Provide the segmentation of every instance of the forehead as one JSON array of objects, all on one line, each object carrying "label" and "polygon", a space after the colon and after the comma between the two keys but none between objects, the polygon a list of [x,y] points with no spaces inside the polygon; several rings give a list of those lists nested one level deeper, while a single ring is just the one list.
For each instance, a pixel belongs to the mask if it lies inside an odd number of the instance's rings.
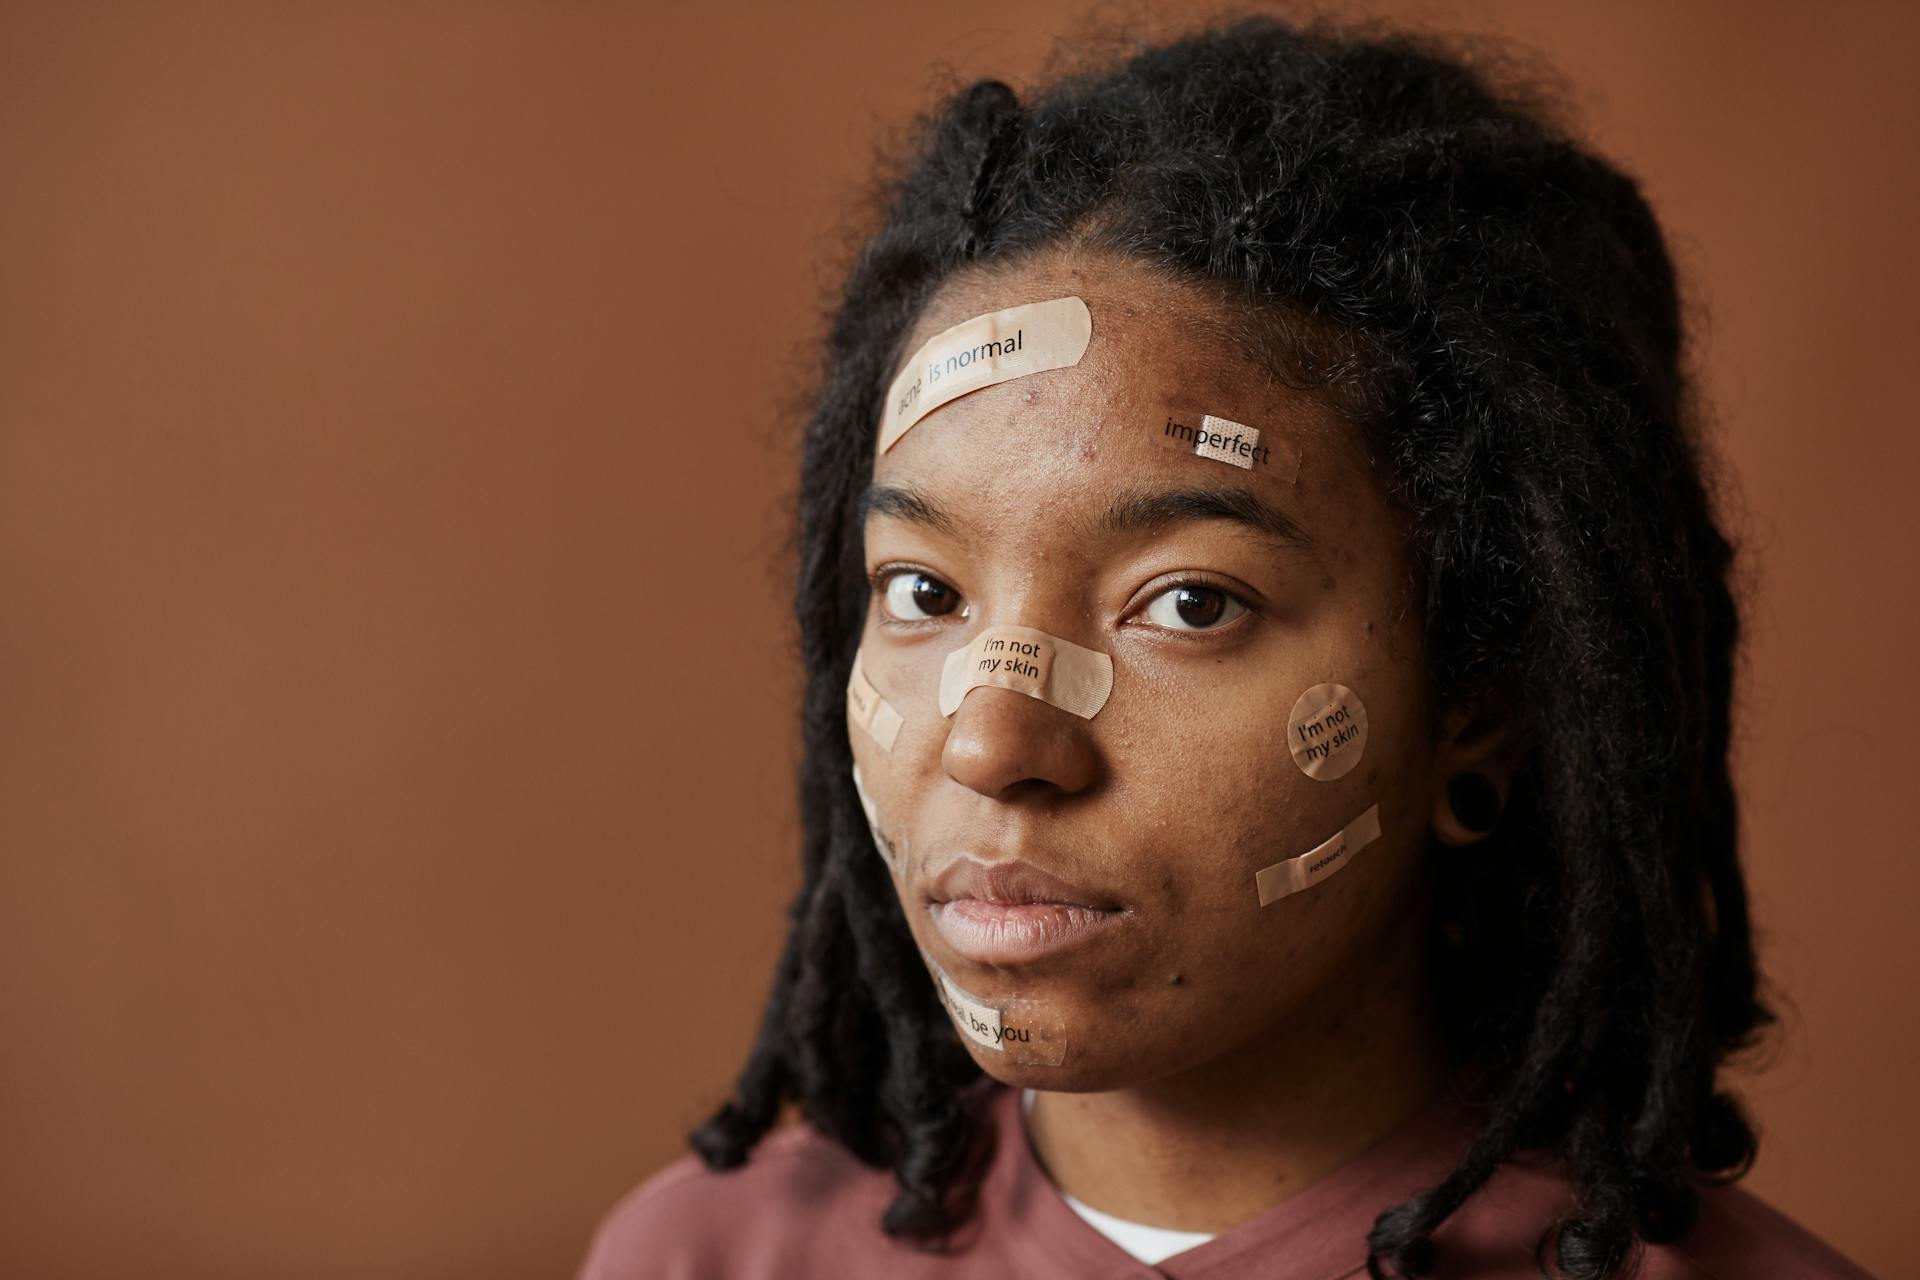
[{"label": "forehead", "polygon": [[1072,295],[1084,299],[1093,314],[1094,337],[1088,352],[1089,359],[1112,354],[1116,347],[1157,346],[1157,359],[1136,364],[1138,373],[1209,369],[1220,376],[1242,379],[1257,372],[1247,321],[1218,296],[1193,283],[1168,278],[1144,264],[1111,254],[1053,254],[985,271],[966,272],[949,279],[927,303],[902,348],[903,358],[943,331],[986,313]]},{"label": "forehead", "polygon": [[[1062,498],[1070,491],[1096,498],[1103,485],[1152,479],[1183,483],[1234,483],[1282,496],[1367,469],[1348,424],[1324,395],[1291,384],[1253,354],[1258,348],[1245,313],[1196,285],[1167,278],[1140,264],[1110,256],[1060,255],[953,279],[930,300],[902,348],[908,354],[949,328],[990,312],[1076,295],[1086,302],[1093,331],[1083,358],[1075,366],[1025,375],[961,396],[928,414],[875,461],[875,479],[934,488],[961,474],[975,495],[1044,484]],[[1167,419],[1194,428],[1207,415],[1257,431],[1267,464],[1245,469],[1164,447]]]}]

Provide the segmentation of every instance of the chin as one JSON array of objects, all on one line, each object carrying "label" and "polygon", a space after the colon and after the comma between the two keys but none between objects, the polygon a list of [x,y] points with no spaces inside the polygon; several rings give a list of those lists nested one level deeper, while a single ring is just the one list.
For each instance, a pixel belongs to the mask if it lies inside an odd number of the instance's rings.
[{"label": "chin", "polygon": [[972,1053],[983,1072],[1002,1084],[1015,1088],[1029,1088],[1041,1091],[1076,1093],[1113,1091],[1141,1082],[1139,1064],[1074,1057],[1070,1045],[1067,1059],[1058,1065],[1009,1061],[1000,1055],[982,1051]]}]

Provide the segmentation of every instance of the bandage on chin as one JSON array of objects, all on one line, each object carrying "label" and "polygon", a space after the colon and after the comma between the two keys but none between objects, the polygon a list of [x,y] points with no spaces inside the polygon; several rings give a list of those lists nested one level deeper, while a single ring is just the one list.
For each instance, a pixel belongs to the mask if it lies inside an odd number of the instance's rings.
[{"label": "bandage on chin", "polygon": [[963,395],[1023,375],[1076,365],[1084,355],[1091,338],[1091,317],[1085,302],[1075,295],[981,315],[948,329],[929,340],[908,359],[887,390],[877,448],[883,454],[928,413]]},{"label": "bandage on chin", "polygon": [[944,716],[952,716],[970,691],[982,687],[1001,688],[1042,700],[1082,718],[1092,719],[1106,703],[1114,683],[1111,657],[1030,627],[1003,624],[982,632],[968,645],[949,654],[943,666],[939,692],[939,707]]},{"label": "bandage on chin", "polygon": [[1067,1036],[1064,1021],[1040,1002],[1016,998],[992,1004],[973,995],[956,984],[932,958],[922,951],[922,957],[935,981],[935,986],[957,1030],[972,1043],[1013,1063],[1061,1066],[1067,1053]]}]

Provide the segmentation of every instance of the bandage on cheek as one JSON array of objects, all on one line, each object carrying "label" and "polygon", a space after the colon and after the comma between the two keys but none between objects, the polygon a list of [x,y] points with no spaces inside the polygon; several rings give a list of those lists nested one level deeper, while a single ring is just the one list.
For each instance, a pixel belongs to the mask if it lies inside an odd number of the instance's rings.
[{"label": "bandage on cheek", "polygon": [[1381,835],[1379,808],[1377,802],[1334,835],[1306,853],[1272,865],[1256,873],[1256,887],[1260,905],[1264,906],[1314,885],[1334,874],[1348,864],[1357,853]]},{"label": "bandage on cheek", "polygon": [[857,761],[852,767],[852,782],[868,824],[875,848],[894,877],[901,877],[907,865],[908,847],[906,838],[892,839],[883,830],[874,801],[865,788]]},{"label": "bandage on cheek", "polygon": [[900,713],[880,695],[864,674],[861,653],[856,651],[847,689],[848,722],[864,731],[885,751],[890,751],[904,722]]},{"label": "bandage on cheek", "polygon": [[1024,375],[1076,365],[1084,355],[1091,337],[1091,317],[1085,302],[1076,295],[982,315],[946,330],[929,340],[909,358],[887,391],[877,449],[883,454],[927,414],[962,395]]},{"label": "bandage on cheek", "polygon": [[1001,688],[1042,700],[1082,718],[1092,719],[1107,702],[1114,682],[1111,657],[1032,628],[1005,624],[984,631],[965,647],[950,653],[943,664],[938,703],[943,716],[952,716],[970,691],[982,687]]},{"label": "bandage on cheek", "polygon": [[1041,1002],[1015,998],[996,1003],[987,1002],[960,988],[926,952],[921,952],[942,1000],[957,1029],[964,1037],[987,1052],[1003,1055],[1011,1063],[1059,1066],[1066,1060],[1067,1038],[1064,1021]]},{"label": "bandage on cheek", "polygon": [[1366,708],[1352,689],[1337,683],[1323,683],[1305,690],[1291,710],[1288,725],[1288,739],[1292,758],[1303,773],[1318,781],[1332,781],[1345,776],[1357,766],[1365,750],[1368,728]]}]

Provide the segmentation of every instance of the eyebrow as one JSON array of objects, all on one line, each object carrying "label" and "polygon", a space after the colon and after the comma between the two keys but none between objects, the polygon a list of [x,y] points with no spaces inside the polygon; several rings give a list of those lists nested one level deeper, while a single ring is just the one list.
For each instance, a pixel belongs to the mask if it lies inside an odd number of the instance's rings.
[{"label": "eyebrow", "polygon": [[1099,527],[1111,533],[1146,532],[1186,522],[1225,521],[1238,524],[1270,539],[1298,549],[1312,546],[1312,539],[1293,518],[1249,490],[1235,487],[1211,487],[1127,492],[1111,501]]},{"label": "eyebrow", "polygon": [[953,535],[957,530],[957,521],[929,497],[910,487],[875,484],[862,493],[858,506],[858,521],[863,525],[873,516],[885,516],[929,527],[944,534]]},{"label": "eyebrow", "polygon": [[[1262,536],[1298,549],[1312,546],[1312,540],[1298,522],[1279,509],[1248,490],[1234,487],[1128,491],[1110,501],[1104,514],[1094,527],[1109,534],[1148,532],[1183,523],[1221,521],[1238,524]],[[928,527],[950,536],[956,533],[960,523],[935,501],[912,487],[873,484],[861,495],[858,518],[863,525],[872,516],[885,516]]]}]

